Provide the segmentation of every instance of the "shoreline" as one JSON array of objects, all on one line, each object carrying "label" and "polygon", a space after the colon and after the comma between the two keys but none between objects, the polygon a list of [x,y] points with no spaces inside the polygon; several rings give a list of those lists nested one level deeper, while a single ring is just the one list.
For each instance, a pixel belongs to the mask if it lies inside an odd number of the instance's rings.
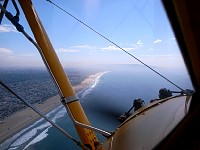
[{"label": "shoreline", "polygon": [[[0,136],[0,144],[1,144],[18,132],[28,126],[35,121],[40,119],[41,117],[35,112],[30,108],[28,107],[26,108],[21,110],[6,118],[2,121],[0,123],[0,131],[1,129]],[[60,96],[58,95],[56,95],[39,104],[39,103],[33,105],[37,108],[44,114],[46,114],[63,104],[60,101]],[[100,72],[92,75],[90,75],[79,84],[74,86],[73,87],[74,90],[76,94],[81,91],[85,88],[91,84],[95,81],[97,77],[98,77],[105,72]]]}]

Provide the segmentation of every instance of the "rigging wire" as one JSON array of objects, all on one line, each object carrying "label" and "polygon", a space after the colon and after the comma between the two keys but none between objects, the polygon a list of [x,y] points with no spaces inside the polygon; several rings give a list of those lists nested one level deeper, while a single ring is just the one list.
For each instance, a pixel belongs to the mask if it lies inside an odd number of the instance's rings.
[{"label": "rigging wire", "polygon": [[[26,105],[36,112],[38,114],[47,121],[53,126],[57,129],[67,137],[73,141],[79,146],[83,149],[85,150],[89,149],[87,147],[81,144],[82,143],[78,141],[74,138],[66,131],[62,128],[49,119],[44,115],[43,116],[42,112],[35,107],[27,101],[23,99],[19,96],[13,91],[5,84],[0,80],[0,85],[2,86],[11,93],[24,103]],[[5,15],[9,21],[10,20],[13,25],[15,25],[15,26],[19,32],[23,33],[23,34],[28,40],[34,44],[39,51],[48,70],[50,71],[50,70],[46,61],[43,56],[41,49],[37,43],[25,32],[23,26],[18,23],[19,19],[15,17],[9,12],[0,4],[0,8],[5,14]],[[52,74],[51,71],[50,74]],[[53,78],[55,77],[53,76],[52,76]]]},{"label": "rigging wire", "polygon": [[17,12],[17,13],[16,16],[14,16],[9,12],[0,4],[0,8],[2,11],[3,13],[4,11],[6,18],[7,16],[7,19],[11,21],[11,22],[16,28],[16,29],[24,35],[37,49],[38,50],[45,65],[49,73],[53,79],[55,85],[58,90],[60,97],[63,97],[63,94],[53,74],[48,64],[46,59],[45,58],[43,53],[39,45],[26,33],[22,25],[19,24],[19,17],[17,15],[19,15],[18,9],[16,3],[15,4],[14,0],[11,1],[13,1],[13,5],[14,5]]},{"label": "rigging wire", "polygon": [[99,32],[94,29],[79,19],[64,9],[62,8],[58,5],[50,0],[45,0],[55,6],[59,9],[61,10],[76,20],[82,24],[86,27],[88,28],[97,34],[104,39],[111,43],[124,52],[135,59],[142,64],[148,68],[161,77],[167,81],[172,84],[176,87],[182,91],[185,91],[182,88],[173,82],[171,81],[167,78],[151,67],[139,59],[135,56],[128,52],[117,44],[109,39],[105,36],[103,35]]},{"label": "rigging wire", "polygon": [[[0,26],[2,21],[4,14],[4,12],[2,10],[0,13]],[[5,0],[3,4],[3,7],[6,8],[8,3],[8,0]]]},{"label": "rigging wire", "polygon": [[72,137],[69,133],[59,126],[52,121],[47,117],[39,110],[30,103],[27,101],[23,99],[12,90],[5,84],[1,81],[0,80],[0,85],[2,86],[8,91],[20,100],[26,105],[36,112],[38,114],[47,121],[53,126],[57,129],[67,137],[73,141],[79,146],[84,149],[89,149],[87,148],[78,141]]}]

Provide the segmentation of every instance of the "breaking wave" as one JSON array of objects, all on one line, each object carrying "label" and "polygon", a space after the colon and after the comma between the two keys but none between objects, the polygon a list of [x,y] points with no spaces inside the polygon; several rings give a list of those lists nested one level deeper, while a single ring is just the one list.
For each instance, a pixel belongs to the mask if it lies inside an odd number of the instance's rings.
[{"label": "breaking wave", "polygon": [[[48,136],[48,132],[49,130],[52,126],[51,124],[47,122],[42,118],[43,119],[40,119],[33,124],[22,130],[10,138],[0,145],[0,149],[4,150],[5,149],[13,150],[18,149],[25,149],[29,147],[29,146],[39,142],[46,138]],[[59,106],[48,113],[46,116],[54,122],[56,122],[59,118],[63,117],[66,113],[66,111],[64,107],[63,106]],[[85,97],[86,96],[92,92],[99,82],[101,77],[108,72],[103,72],[87,87],[78,94],[81,98]]]},{"label": "breaking wave", "polygon": [[50,126],[46,129],[36,137],[30,142],[27,144],[23,150],[24,150],[31,145],[32,145],[43,140],[44,139],[48,136],[48,133],[47,133],[50,127],[53,127],[51,126]]},{"label": "breaking wave", "polygon": [[[29,144],[25,146],[25,148],[46,138],[49,135],[47,134],[48,130],[53,126],[48,122],[44,121],[43,117],[42,119],[40,119],[33,124],[22,130],[10,138],[5,141],[5,142],[0,145],[0,149],[4,150],[5,149],[13,150],[15,149],[19,149],[20,146],[27,143]],[[46,115],[46,116],[54,122],[58,121],[56,120],[62,117],[66,114],[66,111],[64,107],[62,106],[60,106],[54,109]],[[42,132],[40,131],[45,130]],[[39,133],[40,132],[42,133]]]},{"label": "breaking wave", "polygon": [[105,72],[104,72],[99,75],[92,83],[88,88],[84,89],[81,93],[82,93],[80,97],[83,98],[87,95],[90,94],[99,82],[101,77],[105,74],[109,72],[109,71]]},{"label": "breaking wave", "polygon": [[11,147],[15,147],[21,145],[25,143],[35,136],[37,134],[38,130],[41,130],[47,127],[51,126],[50,123],[47,122],[43,124],[35,128],[34,128],[30,131],[26,133],[15,141],[11,146]]}]

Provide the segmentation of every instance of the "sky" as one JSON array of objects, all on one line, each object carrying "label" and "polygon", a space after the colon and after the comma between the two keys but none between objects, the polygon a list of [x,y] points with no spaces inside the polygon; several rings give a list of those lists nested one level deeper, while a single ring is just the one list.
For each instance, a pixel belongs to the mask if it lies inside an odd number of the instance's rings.
[{"label": "sky", "polygon": [[[55,3],[83,22],[115,43],[145,63],[152,66],[179,68],[184,68],[184,63],[177,44],[176,39],[171,28],[169,21],[160,0],[78,0],[64,0],[66,1],[51,0]],[[93,64],[141,64],[123,52],[113,44],[107,41],[74,19],[45,0],[33,0],[34,6],[44,26],[56,52],[63,66],[75,66]],[[18,32],[12,24],[4,17],[0,26],[0,67],[17,67],[28,66],[32,67],[44,66],[39,53],[36,49],[22,34]],[[21,9],[20,10],[20,24],[22,24],[26,32],[34,38],[32,33]],[[10,0],[7,10],[15,15],[15,11]]]}]

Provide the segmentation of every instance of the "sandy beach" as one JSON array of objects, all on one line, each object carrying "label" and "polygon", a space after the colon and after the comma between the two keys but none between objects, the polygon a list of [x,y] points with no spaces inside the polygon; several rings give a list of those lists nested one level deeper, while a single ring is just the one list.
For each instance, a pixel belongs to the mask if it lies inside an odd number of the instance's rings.
[{"label": "sandy beach", "polygon": [[[32,123],[40,118],[41,117],[30,108],[27,108],[17,112],[9,117],[5,118],[1,123],[0,121],[0,143],[4,142],[5,140],[21,130]],[[45,114],[46,114],[55,108],[56,108],[61,105],[59,94],[46,100],[44,103],[36,104],[35,105],[39,110]],[[85,88],[91,84],[96,78],[100,76],[103,72],[100,72],[89,76],[79,84],[73,87],[75,92],[77,93]]]}]

